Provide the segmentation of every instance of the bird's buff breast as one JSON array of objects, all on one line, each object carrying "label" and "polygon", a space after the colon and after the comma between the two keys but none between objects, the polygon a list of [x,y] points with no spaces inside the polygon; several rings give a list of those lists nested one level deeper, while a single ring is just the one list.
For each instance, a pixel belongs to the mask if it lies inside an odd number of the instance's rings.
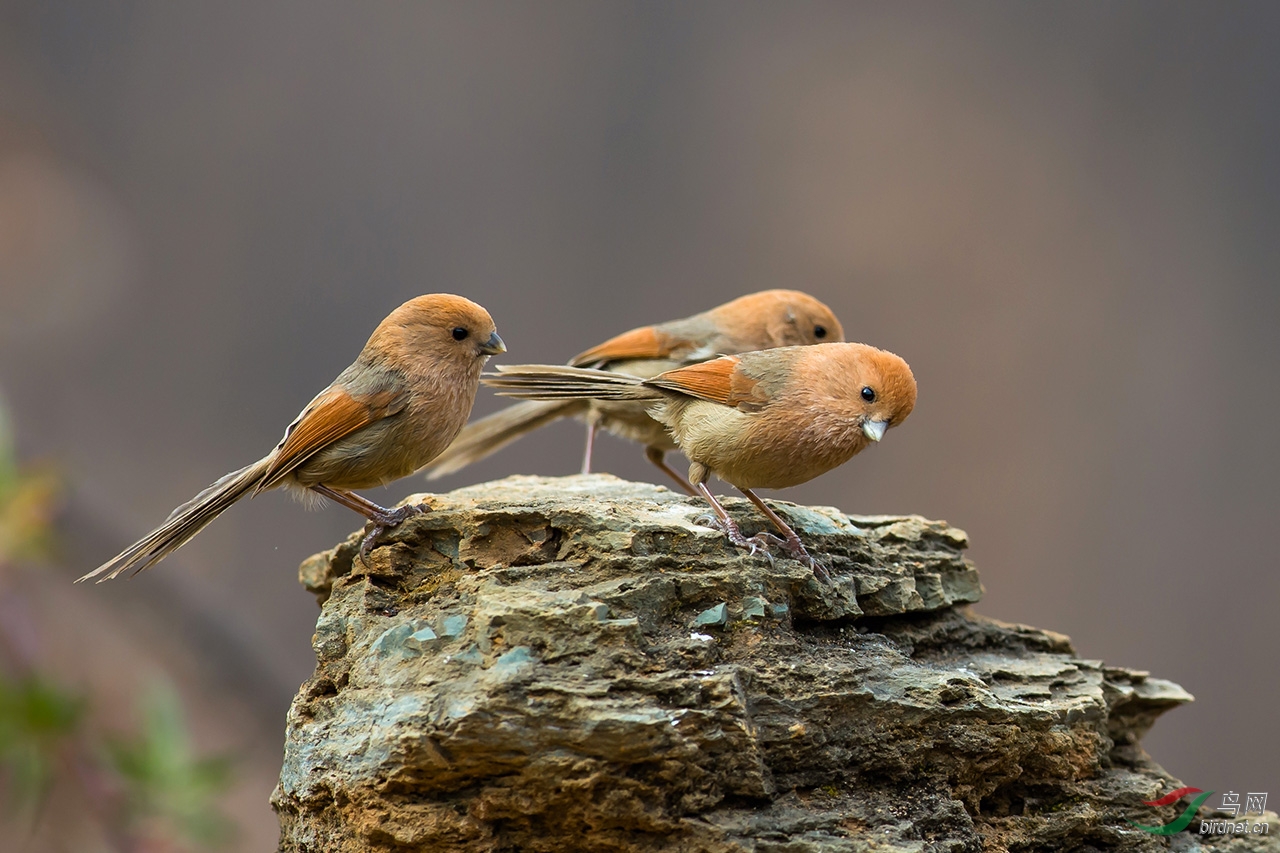
[{"label": "bird's buff breast", "polygon": [[677,441],[687,457],[706,466],[721,479],[741,488],[785,488],[806,482],[842,464],[862,449],[867,443],[857,422],[847,418],[804,421],[773,406],[753,414],[699,399],[685,404],[672,420]]}]

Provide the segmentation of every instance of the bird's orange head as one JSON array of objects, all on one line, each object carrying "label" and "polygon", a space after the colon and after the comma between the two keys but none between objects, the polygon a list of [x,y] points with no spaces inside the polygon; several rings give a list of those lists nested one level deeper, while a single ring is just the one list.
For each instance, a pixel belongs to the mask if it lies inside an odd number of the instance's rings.
[{"label": "bird's orange head", "polygon": [[394,310],[375,330],[365,349],[395,360],[407,356],[431,358],[457,362],[469,362],[506,351],[505,346],[490,315],[483,307],[463,297],[451,294],[428,294],[411,299]]},{"label": "bird's orange head", "polygon": [[809,294],[793,290],[775,289],[746,295],[706,312],[733,337],[741,340],[745,345],[737,351],[844,341],[843,327],[829,307]]},{"label": "bird's orange head", "polygon": [[900,357],[893,353],[864,344],[848,344],[841,347],[844,357],[838,360],[844,375],[838,380],[845,396],[859,413],[863,433],[873,441],[879,441],[887,429],[901,424],[913,411],[917,395],[917,385],[909,365]]}]

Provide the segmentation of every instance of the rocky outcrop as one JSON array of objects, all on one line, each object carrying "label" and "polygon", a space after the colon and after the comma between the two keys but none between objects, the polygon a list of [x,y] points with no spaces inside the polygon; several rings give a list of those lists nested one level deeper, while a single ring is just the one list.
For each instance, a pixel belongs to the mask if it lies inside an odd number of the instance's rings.
[{"label": "rocky outcrop", "polygon": [[[1155,836],[1128,823],[1169,823],[1185,805],[1142,806],[1179,786],[1144,753],[1138,741],[1159,714],[1192,698],[1174,683],[1076,657],[1066,636],[974,616],[966,609],[982,592],[962,530],[916,517],[850,517],[834,509],[775,504],[833,571],[829,586],[792,560],[745,556],[699,520],[704,506],[663,488],[597,475],[559,479],[517,477],[427,498],[434,511],[405,522],[365,564],[356,557],[358,535],[301,565],[301,580],[322,604],[314,640],[318,667],[290,708],[284,767],[273,801],[282,822],[281,849],[301,851],[753,851],[1161,849],[1200,843],[1193,835]],[[745,500],[726,503],[750,535],[762,525]],[[1256,841],[1234,841],[1235,849],[1261,849]]]}]

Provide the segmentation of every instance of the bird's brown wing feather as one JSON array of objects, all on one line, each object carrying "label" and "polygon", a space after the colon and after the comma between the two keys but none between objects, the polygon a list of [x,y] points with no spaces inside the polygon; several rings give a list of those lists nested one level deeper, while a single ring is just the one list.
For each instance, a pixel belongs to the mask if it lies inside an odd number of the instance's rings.
[{"label": "bird's brown wing feather", "polygon": [[668,357],[677,349],[687,346],[691,343],[675,336],[664,333],[651,326],[647,326],[629,331],[608,340],[580,354],[568,363],[572,366],[580,366],[598,364],[627,359],[651,359]]},{"label": "bird's brown wing feather", "polygon": [[740,359],[734,356],[725,356],[709,361],[695,364],[665,372],[650,380],[646,384],[673,391],[731,407],[758,406],[765,402],[760,396],[757,380],[746,375],[740,368]]},{"label": "bird's brown wing feather", "polygon": [[344,388],[330,387],[315,398],[286,432],[285,438],[272,456],[271,463],[255,490],[255,494],[270,488],[316,453],[336,441],[376,421],[401,411],[407,403],[407,396],[403,391],[383,390],[361,395],[360,399],[353,398]]}]

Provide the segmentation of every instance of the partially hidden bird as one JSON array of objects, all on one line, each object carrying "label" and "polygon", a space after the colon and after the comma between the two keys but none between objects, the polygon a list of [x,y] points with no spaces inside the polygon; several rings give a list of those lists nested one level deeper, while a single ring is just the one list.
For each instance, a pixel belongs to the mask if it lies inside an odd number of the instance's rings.
[{"label": "partially hidden bird", "polygon": [[554,401],[584,399],[637,402],[668,429],[678,447],[690,459],[689,480],[711,507],[718,525],[734,545],[768,554],[769,534],[746,537],[706,485],[712,474],[738,488],[782,534],[781,546],[788,555],[811,567],[819,580],[830,581],[828,569],[811,556],[794,530],[753,492],[756,488],[778,489],[799,485],[840,465],[902,423],[914,409],[918,388],[908,364],[895,354],[860,343],[831,343],[742,353],[682,367],[645,378],[592,369],[545,365],[504,366],[481,379],[503,396]]},{"label": "partially hidden bird", "polygon": [[404,302],[378,325],[354,362],[302,410],[273,450],[258,461],[226,475],[173,511],[163,524],[77,582],[97,577],[98,582],[150,567],[182,546],[238,500],[281,486],[301,498],[324,497],[364,515],[372,524],[360,547],[365,560],[379,536],[424,508],[412,504],[389,510],[358,495],[353,490],[385,485],[420,469],[450,444],[469,417],[485,360],[506,349],[487,310],[466,298],[450,294],[427,294]]},{"label": "partially hidden bird", "polygon": [[[774,289],[746,295],[690,317],[629,330],[581,353],[568,362],[572,366],[593,368],[648,379],[669,370],[724,355],[770,348],[843,341],[843,329],[831,309],[812,296],[796,290]],[[499,450],[529,432],[562,418],[579,417],[588,423],[582,473],[589,473],[595,435],[599,429],[644,445],[646,458],[673,480],[686,493],[695,494],[685,479],[665,462],[665,454],[677,447],[664,425],[649,416],[645,402],[628,399],[561,399],[529,401],[515,404],[466,426],[450,446],[428,465],[428,478],[433,480],[455,472]]]}]

